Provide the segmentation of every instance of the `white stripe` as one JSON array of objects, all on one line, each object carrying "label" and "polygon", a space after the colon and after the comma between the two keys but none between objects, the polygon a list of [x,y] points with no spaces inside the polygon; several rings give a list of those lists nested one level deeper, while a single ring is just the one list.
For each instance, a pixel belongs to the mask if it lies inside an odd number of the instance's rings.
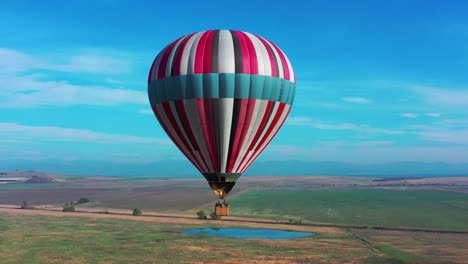
[{"label": "white stripe", "polygon": [[234,50],[233,41],[231,33],[227,30],[220,30],[219,36],[218,67],[218,73],[235,73],[235,57]]},{"label": "white stripe", "polygon": [[220,167],[220,172],[225,173],[227,169],[227,161],[229,149],[230,137],[232,123],[234,98],[220,98],[219,101],[220,101],[219,116],[220,141],[220,158],[221,162]]},{"label": "white stripe", "polygon": [[245,32],[244,32],[249,38],[251,41],[254,47],[257,59],[258,70],[258,74],[261,75],[266,75],[265,70],[267,66],[264,64],[268,64],[268,68],[269,66],[269,59],[268,62],[265,62],[264,55],[262,49],[264,50],[263,44],[253,35],[249,33]]},{"label": "white stripe", "polygon": [[156,80],[157,78],[158,71],[160,62],[163,55],[165,48],[163,51],[158,54],[155,60],[154,65],[152,69],[151,76],[151,81]]},{"label": "white stripe", "polygon": [[262,38],[269,46],[271,49],[276,60],[278,66],[277,71],[279,73],[277,73],[279,77],[284,79],[284,75],[283,64],[281,58],[278,53],[274,46],[269,41],[264,38]]},{"label": "white stripe", "polygon": [[[249,152],[248,148],[253,140],[254,137],[265,113],[266,108],[268,101],[266,100],[256,100],[255,103],[255,107],[252,116],[251,122],[248,127],[248,131],[246,135],[246,138],[242,147],[241,150],[240,154],[233,168],[233,172],[237,172],[239,171],[239,167],[244,157],[244,156],[249,155],[248,150]],[[247,160],[248,158],[249,157],[244,158]]]},{"label": "white stripe", "polygon": [[181,59],[180,66],[180,73],[181,75],[185,75],[188,73],[189,65],[189,60],[192,47],[194,44],[194,42],[199,40],[199,36],[204,32],[198,32],[191,36],[189,40],[187,42],[184,48]]},{"label": "white stripe", "polygon": [[[192,158],[194,159],[194,163],[198,164],[197,168],[201,171],[205,169],[206,169],[203,164],[203,162],[200,157],[199,155],[193,155],[195,154],[194,147],[191,143],[191,142],[185,130],[176,108],[175,106],[175,102],[173,101],[169,101],[169,105],[171,109],[171,111],[184,139],[187,143],[190,148],[189,153],[193,156]],[[186,128],[189,129],[191,128]]]},{"label": "white stripe", "polygon": [[161,118],[164,125],[168,128],[170,135],[174,138],[175,142],[179,147],[180,145],[180,150],[190,161],[194,158],[190,155],[190,151],[187,150],[181,140],[178,136],[165,113],[164,109],[162,105],[163,104],[156,104],[155,107],[158,114]]},{"label": "white stripe", "polygon": [[185,106],[186,113],[191,127],[191,130],[194,136],[201,151],[201,155],[207,164],[208,167],[206,172],[216,172],[212,164],[211,160],[204,137],[204,135],[201,124],[199,111],[197,105],[197,99],[187,99],[183,101]]},{"label": "white stripe", "polygon": [[270,59],[268,53],[267,48],[257,36],[253,35],[252,36],[252,40],[256,41],[253,43],[258,43],[255,45],[258,45],[260,52],[260,57],[257,53],[257,57],[262,60],[264,66],[263,71],[264,72],[263,75],[268,76],[272,76],[272,72],[271,68],[272,68]]},{"label": "white stripe", "polygon": [[287,118],[291,105],[287,104],[286,104],[284,109],[278,121],[272,130],[270,134],[255,154],[251,161],[247,164],[244,167],[241,172],[244,173],[249,167],[269,144],[272,140],[283,124],[284,120]]},{"label": "white stripe", "polygon": [[[244,170],[243,169],[249,161],[251,157],[251,156],[255,155],[256,151],[255,150],[263,138],[265,134],[270,126],[275,114],[276,114],[278,107],[279,103],[277,102],[273,102],[272,108],[273,106],[272,113],[267,121],[266,119],[266,123],[263,130],[255,143],[252,151],[249,151],[247,156],[244,161],[245,162],[242,162],[239,168],[240,171]],[[269,114],[265,111],[263,115],[260,116],[264,117],[262,116],[267,115]],[[259,127],[259,128],[255,130],[257,131],[262,128]],[[261,122],[261,118],[259,122],[260,124]]]},{"label": "white stripe", "polygon": [[169,55],[166,63],[165,72],[165,77],[167,77],[171,76],[171,68],[175,53],[177,49],[181,43],[185,38],[181,38],[172,48],[172,49]]},{"label": "white stripe", "polygon": [[260,135],[259,139],[257,141],[254,146],[254,149],[256,149],[260,143],[261,141],[265,136],[265,135],[271,126],[272,123],[277,113],[279,108],[280,102],[275,101],[274,103],[273,101],[273,108],[269,117],[266,123],[265,127]]},{"label": "white stripe", "polygon": [[291,82],[295,83],[295,74],[293,70],[292,66],[288,58],[285,53],[281,51],[287,63],[287,66],[289,70],[290,80]]}]

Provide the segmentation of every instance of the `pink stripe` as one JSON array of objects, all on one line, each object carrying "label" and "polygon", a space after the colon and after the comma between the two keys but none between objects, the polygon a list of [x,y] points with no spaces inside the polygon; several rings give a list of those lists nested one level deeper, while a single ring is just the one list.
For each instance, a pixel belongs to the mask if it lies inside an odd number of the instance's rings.
[{"label": "pink stripe", "polygon": [[[186,132],[194,146],[195,150],[201,152],[201,150],[194,135],[188,119],[187,114],[185,107],[184,101],[182,100],[178,100],[177,103],[180,110],[181,118],[187,130]],[[205,160],[204,159],[203,155],[200,155],[201,158],[204,166],[208,171],[208,166]],[[204,170],[199,170],[202,171]]]},{"label": "pink stripe", "polygon": [[211,30],[206,34],[208,35],[204,49],[203,62],[203,68],[202,72],[205,73],[211,73],[211,64],[212,48],[213,40],[215,31]]},{"label": "pink stripe", "polygon": [[281,59],[282,65],[283,65],[284,79],[289,80],[291,80],[290,75],[289,67],[286,59],[283,53],[274,43],[270,42],[276,50],[279,55]]},{"label": "pink stripe", "polygon": [[280,103],[280,104],[272,122],[270,125],[270,126],[264,136],[261,140],[259,144],[257,145],[256,152],[268,137],[271,133],[277,123],[283,112],[285,107],[285,103]]},{"label": "pink stripe", "polygon": [[[215,150],[216,146],[211,142],[209,132],[209,128],[210,124],[208,122],[208,113],[205,112],[205,105],[204,101],[206,100],[211,101],[208,99],[197,98],[196,101],[200,119],[201,125],[206,146],[207,147],[211,162],[215,171],[219,171],[217,167],[215,167],[216,162],[217,160],[215,155],[216,151]],[[212,121],[211,124],[212,126]]]},{"label": "pink stripe", "polygon": [[250,60],[249,49],[246,42],[245,37],[240,31],[234,31],[237,36],[238,37],[241,49],[242,57],[243,69],[243,73],[251,74]]},{"label": "pink stripe", "polygon": [[254,45],[252,41],[248,35],[243,32],[240,32],[241,35],[243,35],[245,42],[246,42],[249,53],[250,65],[250,74],[258,74],[258,60]]},{"label": "pink stripe", "polygon": [[207,39],[208,35],[208,32],[204,32],[201,36],[196,50],[194,66],[194,72],[195,74],[199,73],[203,73],[203,60],[205,47],[205,43]]},{"label": "pink stripe", "polygon": [[[254,137],[246,151],[246,153],[254,147],[256,142],[257,142],[259,136],[262,131],[264,126],[265,126],[267,120],[268,114],[270,110],[272,103],[272,101],[268,101],[266,106],[265,111],[263,115],[262,120],[256,132]],[[247,153],[242,159],[240,165],[244,163],[247,156]]]},{"label": "pink stripe", "polygon": [[155,105],[151,105],[153,111],[156,117],[166,133],[174,143],[177,147],[190,162],[200,171],[202,171],[202,170],[198,163],[191,159],[191,157],[187,154],[189,153],[184,152],[182,146],[178,144],[177,140],[175,139],[174,135],[171,134],[169,129],[168,128],[165,124],[160,114],[157,110]]},{"label": "pink stripe", "polygon": [[273,135],[270,139],[265,146],[259,153],[254,156],[255,158],[249,163],[246,166],[245,165],[243,170],[241,170],[241,173],[244,173],[249,167],[256,158],[257,157],[261,154],[276,136],[280,129],[284,124],[284,123],[288,116],[290,112],[291,108],[290,107],[285,117],[282,121],[280,125],[276,131],[275,131]]},{"label": "pink stripe", "polygon": [[234,141],[231,152],[230,159],[228,162],[228,167],[226,172],[231,173],[239,152],[241,144],[240,145],[242,131],[243,133],[245,129],[245,125],[244,127],[246,117],[247,109],[249,105],[249,99],[241,99],[241,106],[239,114],[239,119],[237,124],[235,136]]},{"label": "pink stripe", "polygon": [[284,109],[285,105],[284,103],[280,103],[280,104],[276,113],[271,123],[266,132],[260,140],[260,142],[257,146],[254,153],[250,158],[244,165],[241,171],[244,171],[244,168],[248,166],[249,164],[253,162],[262,150],[260,148],[265,141],[271,133],[278,121]]},{"label": "pink stripe", "polygon": [[163,54],[163,56],[160,62],[158,70],[158,79],[163,78],[165,77],[166,67],[168,57],[171,51],[174,46],[181,38],[178,38],[178,39],[171,43],[165,50]]},{"label": "pink stripe", "polygon": [[205,112],[205,118],[207,126],[207,136],[210,143],[210,148],[212,153],[211,158],[212,164],[215,171],[219,171],[220,167],[218,163],[217,156],[218,158],[217,152],[216,141],[214,124],[213,119],[213,112],[212,114],[213,106],[212,108],[213,99],[209,98],[210,99],[203,99],[203,104]]},{"label": "pink stripe", "polygon": [[266,125],[268,120],[268,115],[270,111],[273,104],[273,102],[272,101],[268,101],[267,106],[265,110],[265,113],[260,124],[256,133],[249,147],[249,149],[253,149],[261,134],[261,133]]},{"label": "pink stripe", "polygon": [[170,106],[168,102],[164,102],[160,104],[164,107],[163,108],[165,113],[172,127],[175,131],[177,135],[180,139],[182,143],[186,148],[188,150],[190,150],[191,149],[187,142],[185,140],[175,120],[175,118],[172,113]]},{"label": "pink stripe", "polygon": [[175,67],[174,74],[175,75],[180,75],[181,62],[182,56],[184,52],[186,44],[195,33],[192,33],[185,38],[180,45],[180,48],[178,54],[176,55],[174,69]]},{"label": "pink stripe", "polygon": [[276,65],[274,57],[274,55],[271,50],[271,48],[266,41],[262,38],[258,36],[256,36],[262,43],[267,51],[270,61],[271,68],[271,72],[273,77],[278,77],[279,75],[277,72]]},{"label": "pink stripe", "polygon": [[157,57],[156,57],[153,62],[150,69],[148,79],[148,84],[150,84],[152,80],[151,79],[152,74],[154,65],[156,61]]}]

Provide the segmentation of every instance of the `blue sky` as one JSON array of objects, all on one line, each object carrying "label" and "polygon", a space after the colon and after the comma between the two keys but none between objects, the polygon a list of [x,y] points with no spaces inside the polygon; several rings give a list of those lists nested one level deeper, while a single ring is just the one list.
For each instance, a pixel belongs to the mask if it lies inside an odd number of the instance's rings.
[{"label": "blue sky", "polygon": [[0,2],[0,163],[12,160],[104,161],[134,163],[184,159],[165,134],[150,111],[146,90],[147,75],[153,59],[163,47],[181,35],[208,29],[237,29],[259,34],[276,43],[289,56],[297,76],[297,94],[290,117],[276,138],[258,160],[274,160],[333,161],[357,163],[379,163],[407,161],[468,163],[468,15],[468,4],[458,1],[361,1],[318,1],[239,1],[231,2],[213,1],[181,1],[164,3],[160,1],[27,1],[14,0]]}]

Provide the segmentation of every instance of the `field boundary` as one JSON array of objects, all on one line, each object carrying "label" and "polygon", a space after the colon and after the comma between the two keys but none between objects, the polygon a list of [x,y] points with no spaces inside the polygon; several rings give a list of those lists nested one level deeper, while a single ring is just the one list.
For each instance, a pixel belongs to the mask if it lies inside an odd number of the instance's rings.
[{"label": "field boundary", "polygon": [[[423,229],[417,228],[400,228],[396,227],[374,226],[345,225],[327,224],[315,223],[291,224],[286,221],[278,221],[273,219],[255,218],[232,216],[228,216],[216,221],[222,222],[262,224],[287,226],[296,227],[312,227],[339,228],[347,231],[350,229],[366,229],[390,231],[411,232],[439,233],[448,234],[468,234],[468,231],[456,230]],[[103,211],[80,210],[70,213],[65,213],[57,208],[45,208],[23,209],[20,208],[16,205],[8,205],[2,204],[0,207],[0,212],[15,212],[25,211],[32,212],[36,211],[53,212],[57,215],[75,217],[80,215],[85,216],[93,215],[100,216],[109,216],[108,218],[112,218],[111,216],[119,216],[132,217],[131,220],[138,220],[139,217],[133,217],[130,211],[127,213],[116,211],[110,208],[108,208],[104,214]],[[145,218],[154,218],[155,220],[159,218],[174,219],[199,220],[201,224],[208,220],[201,220],[194,216],[183,214],[167,214],[161,213],[149,212],[144,215]]]}]

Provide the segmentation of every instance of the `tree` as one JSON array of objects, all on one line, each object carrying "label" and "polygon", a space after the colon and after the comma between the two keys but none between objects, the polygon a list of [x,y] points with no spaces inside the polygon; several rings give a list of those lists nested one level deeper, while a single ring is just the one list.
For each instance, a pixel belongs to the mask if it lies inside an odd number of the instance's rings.
[{"label": "tree", "polygon": [[196,213],[198,214],[197,215],[199,219],[207,219],[206,213],[204,211],[200,211]]},{"label": "tree", "polygon": [[217,215],[215,215],[217,214],[213,211],[210,216],[211,216],[211,219],[216,220],[222,219],[221,218],[221,217]]},{"label": "tree", "polygon": [[85,197],[81,197],[78,201],[77,204],[82,204],[91,202],[91,200]]},{"label": "tree", "polygon": [[33,207],[29,205],[27,201],[22,201],[22,203],[20,207],[22,209],[32,209]]},{"label": "tree", "polygon": [[138,216],[142,215],[142,213],[141,209],[137,208],[134,208],[132,214],[134,216]]}]

